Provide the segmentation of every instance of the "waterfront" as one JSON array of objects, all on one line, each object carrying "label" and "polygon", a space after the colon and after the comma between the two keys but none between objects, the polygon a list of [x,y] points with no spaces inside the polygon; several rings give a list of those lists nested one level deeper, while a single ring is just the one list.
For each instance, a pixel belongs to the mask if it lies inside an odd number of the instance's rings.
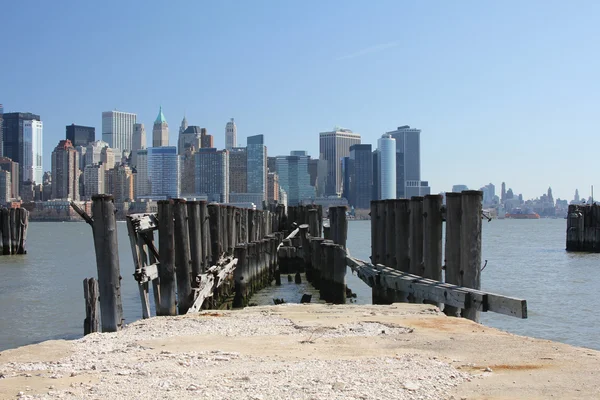
[{"label": "waterfront", "polygon": [[[554,340],[585,347],[600,349],[600,339],[594,333],[600,322],[600,318],[594,309],[592,296],[598,284],[600,254],[565,253],[565,221],[561,219],[543,219],[539,220],[495,220],[483,224],[483,258],[489,262],[481,277],[485,290],[528,299],[529,319],[521,320],[491,313],[483,315],[482,323],[519,334]],[[83,223],[31,223],[28,234],[28,254],[24,256],[0,256],[0,350],[54,338],[72,338],[81,336],[83,330],[84,308],[82,281],[85,277],[96,276],[96,270],[91,228]],[[125,224],[119,223],[119,239],[124,315],[128,324],[142,316],[136,284],[132,277],[133,267]],[[353,256],[367,260],[370,252],[370,221],[351,221],[349,225],[348,244]],[[348,275],[348,286],[358,295],[356,302],[360,304],[370,303],[370,289],[354,276]],[[272,297],[285,297],[267,289],[255,301],[267,304]],[[291,285],[283,287],[287,294],[301,293]]]}]

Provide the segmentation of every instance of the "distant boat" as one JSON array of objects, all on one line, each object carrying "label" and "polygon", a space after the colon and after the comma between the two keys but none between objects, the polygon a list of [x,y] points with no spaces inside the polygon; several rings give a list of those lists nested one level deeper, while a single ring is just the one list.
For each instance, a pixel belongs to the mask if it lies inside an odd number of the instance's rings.
[{"label": "distant boat", "polygon": [[520,208],[514,208],[510,213],[506,213],[505,217],[507,218],[516,219],[540,219],[540,215],[531,210],[523,210]]}]

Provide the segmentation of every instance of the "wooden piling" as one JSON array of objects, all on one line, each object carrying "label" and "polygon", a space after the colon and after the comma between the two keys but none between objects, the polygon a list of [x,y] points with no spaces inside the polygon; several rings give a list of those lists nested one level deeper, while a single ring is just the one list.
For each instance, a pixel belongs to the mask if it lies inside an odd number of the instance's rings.
[{"label": "wooden piling", "polygon": [[410,262],[410,270],[409,272],[415,275],[423,276],[424,271],[423,264],[423,197],[419,197],[415,196],[410,199],[409,207],[410,211],[410,224],[409,228],[410,242],[409,252]]},{"label": "wooden piling", "polygon": [[[460,260],[461,248],[460,242],[461,232],[461,193],[451,192],[446,192],[446,225],[445,248],[445,282],[460,286],[462,285]],[[460,308],[448,305],[444,305],[444,314],[455,317],[460,316]]]},{"label": "wooden piling", "polygon": [[246,291],[246,280],[245,276],[247,267],[247,249],[245,244],[240,244],[235,247],[234,252],[234,256],[238,261],[236,267],[234,271],[234,288],[235,294],[233,303],[233,307],[242,307],[246,306],[247,302]]},{"label": "wooden piling", "polygon": [[[481,241],[482,219],[482,201],[483,193],[480,191],[463,191],[461,201],[462,214],[461,217],[461,235],[460,239],[461,251],[460,257],[462,281],[462,285],[468,288],[477,289],[481,288],[480,274],[481,268]],[[473,307],[469,307],[462,310],[462,316],[478,323],[480,319],[480,311]]]},{"label": "wooden piling", "polygon": [[223,254],[223,242],[224,244],[223,235],[221,213],[221,208],[219,204],[213,203],[208,205],[209,224],[211,256],[210,265],[216,265]]},{"label": "wooden piling", "polygon": [[309,233],[311,237],[319,237],[319,230],[318,213],[317,209],[310,209],[308,212],[308,217]]},{"label": "wooden piling", "polygon": [[370,212],[371,234],[371,254],[370,258],[373,265],[377,264],[379,260],[379,255],[377,251],[377,233],[379,229],[379,219],[378,212],[377,201],[371,201],[370,206]]},{"label": "wooden piling", "polygon": [[202,263],[203,259],[202,250],[201,224],[200,207],[200,203],[197,201],[187,201],[188,223],[189,234],[190,256],[191,282],[193,287],[197,287],[196,279],[202,272]]},{"label": "wooden piling", "polygon": [[84,335],[86,335],[94,332],[98,332],[99,323],[98,316],[98,310],[97,306],[99,293],[98,282],[94,277],[90,278],[83,279],[84,294],[86,315],[84,322]]},{"label": "wooden piling", "polygon": [[323,237],[327,240],[331,240],[331,229],[330,231],[331,226],[323,226],[323,233],[324,231]]},{"label": "wooden piling", "polygon": [[395,204],[395,200],[384,200],[383,203],[386,223],[385,238],[384,236],[385,244],[385,250],[383,264],[394,269],[397,263],[395,258],[396,256],[396,237]]},{"label": "wooden piling", "polygon": [[191,287],[190,246],[187,207],[185,199],[173,199],[174,230],[174,235],[177,239],[175,242],[175,268],[177,283],[178,307],[179,315],[186,314],[193,301],[191,294]]},{"label": "wooden piling", "polygon": [[157,202],[158,209],[159,243],[159,256],[160,262],[158,268],[158,273],[160,281],[160,307],[157,311],[157,315],[168,315],[172,316],[177,315],[176,305],[175,278],[175,259],[174,236],[173,202],[169,200],[162,200]]},{"label": "wooden piling", "polygon": [[123,312],[121,294],[121,280],[119,263],[117,229],[113,196],[100,194],[92,197],[93,226],[92,224],[97,266],[102,328],[102,332],[116,332],[122,328],[123,320]]},{"label": "wooden piling", "polygon": [[20,240],[18,249],[17,254],[27,254],[26,247],[26,240],[28,227],[29,217],[29,210],[22,208],[20,213],[21,219],[21,229]]},{"label": "wooden piling", "polygon": [[11,247],[11,229],[10,216],[10,212],[7,208],[2,208],[1,212],[2,224],[2,231],[3,253],[5,255],[10,255],[12,250]]},{"label": "wooden piling", "polygon": [[202,272],[205,272],[210,266],[211,254],[209,218],[208,211],[208,203],[205,201],[199,201],[200,214],[201,232],[202,256]]},{"label": "wooden piling", "polygon": [[423,247],[424,277],[438,281],[442,281],[442,226],[443,222],[442,209],[442,205],[443,199],[441,195],[425,195],[423,203],[423,236],[424,234]]},{"label": "wooden piling", "polygon": [[321,285],[321,249],[320,245],[325,239],[320,237],[310,238],[311,254],[311,274],[312,284],[315,289],[320,289]]},{"label": "wooden piling", "polygon": [[331,285],[330,299],[333,304],[346,304],[346,266],[347,268],[346,259],[346,249],[340,245],[334,245],[333,250],[332,280]]},{"label": "wooden piling", "polygon": [[331,300],[331,292],[333,281],[334,252],[334,246],[333,242],[329,240],[326,240],[320,243],[320,254],[321,258],[320,267],[321,267],[320,271],[321,275],[320,280],[320,286],[319,290],[321,299],[330,302]]},{"label": "wooden piling", "polygon": [[11,248],[11,254],[16,254],[17,246],[17,223],[20,224],[20,219],[18,215],[17,214],[17,209],[13,208],[12,207],[9,211],[10,215],[10,230],[11,236],[10,234]]}]

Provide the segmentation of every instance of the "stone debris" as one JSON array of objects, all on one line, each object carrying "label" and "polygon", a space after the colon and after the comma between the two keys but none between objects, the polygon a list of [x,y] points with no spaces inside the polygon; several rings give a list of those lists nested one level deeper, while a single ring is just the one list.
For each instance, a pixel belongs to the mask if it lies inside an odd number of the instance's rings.
[{"label": "stone debris", "polygon": [[[167,351],[139,345],[140,341],[180,336],[203,335],[217,335],[241,337],[262,336],[268,341],[275,335],[293,335],[301,344],[316,328],[299,326],[289,320],[259,309],[253,312],[241,311],[216,317],[160,317],[134,322],[118,333],[92,334],[72,342],[73,354],[58,363],[12,363],[0,364],[0,374],[8,377],[27,372],[38,372],[46,378],[80,379],[85,374],[84,382],[51,385],[45,394],[28,394],[16,387],[15,397],[29,400],[52,399],[145,399],[150,398],[173,399],[279,399],[296,398],[320,400],[353,399],[448,399],[450,389],[468,379],[468,375],[441,361],[417,355],[397,355],[393,352],[387,357],[366,357],[358,359],[336,359],[292,358],[283,354],[276,356],[255,356],[223,351]],[[374,322],[351,322],[335,328],[319,328],[314,340],[332,340],[345,337],[374,337],[383,335],[387,338],[411,334],[411,329],[397,325]]]}]

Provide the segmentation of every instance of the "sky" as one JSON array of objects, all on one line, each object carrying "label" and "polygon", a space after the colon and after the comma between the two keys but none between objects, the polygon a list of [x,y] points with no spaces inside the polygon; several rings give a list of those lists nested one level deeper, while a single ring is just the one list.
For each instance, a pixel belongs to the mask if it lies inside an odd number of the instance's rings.
[{"label": "sky", "polygon": [[595,169],[600,143],[598,128],[600,124],[600,1],[506,1],[500,2],[462,1],[273,1],[101,1],[2,1],[0,20],[0,101],[7,112],[35,112],[44,122],[44,170],[50,170],[52,150],[65,135],[65,126],[73,123],[96,127],[97,140],[101,138],[101,112],[115,109],[136,113],[149,134],[161,104],[170,129],[170,144],[176,145],[178,128],[185,113],[189,124],[205,127],[215,136],[216,147],[224,147],[225,124],[233,116],[238,128],[238,143],[244,146],[247,135],[264,134],[269,156],[289,154],[290,150],[305,150],[318,158],[318,134],[339,125],[361,134],[363,143],[375,144],[382,134],[404,124],[421,129],[422,180],[428,180],[434,193],[451,190],[452,184],[465,184],[474,190],[492,181],[499,193],[501,182],[527,198],[539,197],[551,186],[555,197],[572,199],[576,188],[587,197],[593,184],[600,190],[600,180]]}]

